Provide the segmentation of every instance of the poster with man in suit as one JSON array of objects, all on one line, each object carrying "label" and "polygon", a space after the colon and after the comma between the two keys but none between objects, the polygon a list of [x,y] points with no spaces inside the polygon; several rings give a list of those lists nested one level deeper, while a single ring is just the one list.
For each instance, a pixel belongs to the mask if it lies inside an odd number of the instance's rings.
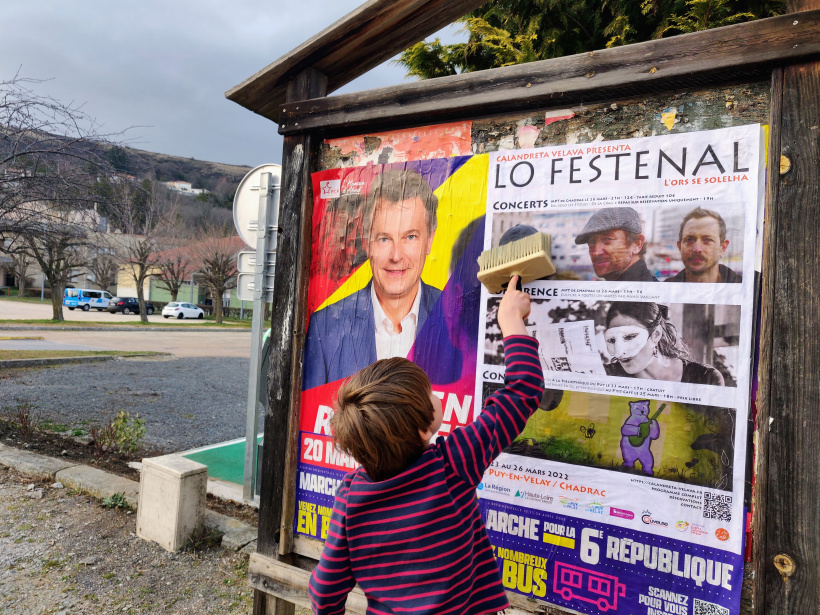
[{"label": "poster with man in suit", "polygon": [[364,216],[364,248],[373,278],[360,290],[315,312],[311,317],[306,342],[303,388],[307,389],[344,378],[379,359],[408,355],[418,332],[441,293],[440,289],[422,282],[421,275],[435,236],[438,200],[427,181],[415,170],[386,170],[375,177],[362,204]]}]

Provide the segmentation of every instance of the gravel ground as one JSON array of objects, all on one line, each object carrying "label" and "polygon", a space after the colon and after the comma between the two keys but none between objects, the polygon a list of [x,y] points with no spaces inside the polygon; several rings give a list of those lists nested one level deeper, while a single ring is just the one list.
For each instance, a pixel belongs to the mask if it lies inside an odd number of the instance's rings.
[{"label": "gravel ground", "polygon": [[246,585],[247,555],[216,548],[195,552],[168,553],[158,546],[135,537],[135,514],[120,510],[106,510],[94,499],[43,483],[34,482],[6,468],[0,468],[0,613],[8,615],[146,613],[246,614],[252,612],[252,591]]},{"label": "gravel ground", "polygon": [[146,432],[145,447],[175,452],[244,436],[249,360],[244,358],[194,357],[168,360],[146,359],[123,359],[102,363],[76,364],[47,368],[13,369],[0,376],[0,410],[9,412],[24,404],[31,405],[31,415],[39,421],[49,421],[88,432],[91,425],[105,423],[121,409],[145,418]]},{"label": "gravel ground", "polygon": [[[247,586],[248,546],[238,553],[217,547],[171,554],[155,544],[140,539],[135,535],[136,516],[131,511],[102,508],[99,501],[49,482],[34,480],[0,465],[0,615],[34,615],[187,614],[206,615],[251,614],[253,590]],[[296,615],[311,615],[308,609],[296,608]]]}]

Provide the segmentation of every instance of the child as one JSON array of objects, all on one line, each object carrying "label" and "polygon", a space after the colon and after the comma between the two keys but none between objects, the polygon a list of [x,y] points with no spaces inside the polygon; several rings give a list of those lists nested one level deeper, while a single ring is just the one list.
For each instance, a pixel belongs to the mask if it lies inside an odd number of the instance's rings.
[{"label": "child", "polygon": [[515,289],[515,277],[500,303],[497,318],[503,334],[506,366],[505,386],[488,398],[476,421],[430,443],[442,422],[442,402],[432,394],[430,381],[419,367],[403,358],[381,360],[353,375],[339,390],[331,423],[337,446],[362,464],[360,468],[345,476],[336,493],[335,503],[322,556],[310,579],[309,589],[314,614],[344,614],[347,595],[357,582],[368,599],[367,614],[477,615],[502,611],[509,607],[498,568],[478,507],[475,490],[488,466],[519,433],[541,400],[544,382],[535,339],[527,335],[523,319],[530,313],[529,296]]}]

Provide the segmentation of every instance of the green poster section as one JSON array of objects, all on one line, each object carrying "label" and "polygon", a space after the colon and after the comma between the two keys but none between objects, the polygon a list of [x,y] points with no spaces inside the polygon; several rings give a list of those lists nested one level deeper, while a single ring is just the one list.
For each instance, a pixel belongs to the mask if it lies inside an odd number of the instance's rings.
[{"label": "green poster section", "polygon": [[[561,404],[551,412],[537,410],[520,436],[505,452],[620,472],[643,474],[640,464],[633,468],[624,467],[621,444],[623,438],[621,429],[630,417],[631,408],[639,399],[565,391]],[[733,472],[735,412],[727,408],[647,400],[651,416],[664,406],[657,419],[661,435],[649,444],[655,461],[650,475],[670,481],[726,490],[731,489]]]}]

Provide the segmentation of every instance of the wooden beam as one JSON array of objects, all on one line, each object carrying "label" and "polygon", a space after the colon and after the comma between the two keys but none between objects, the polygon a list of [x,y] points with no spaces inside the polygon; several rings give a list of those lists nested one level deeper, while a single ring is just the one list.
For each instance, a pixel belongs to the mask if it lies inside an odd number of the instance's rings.
[{"label": "wooden beam", "polygon": [[[257,548],[258,552],[274,557],[290,548],[295,482],[295,457],[299,448],[293,444],[293,431],[298,432],[301,383],[301,354],[304,341],[305,307],[310,257],[310,234],[313,202],[310,179],[311,159],[316,154],[320,140],[317,135],[307,134],[284,138],[277,245],[277,263],[274,282],[275,288],[271,322],[271,353],[265,421]],[[296,100],[325,95],[327,82],[325,76],[309,68],[292,80],[288,87],[287,98]],[[293,615],[293,604],[279,596],[261,600],[257,592],[254,603],[254,615]]]},{"label": "wooden beam", "polygon": [[340,20],[227,92],[226,97],[258,114],[278,122],[279,108],[285,102],[286,84],[298,73],[308,68],[313,68],[328,76],[328,92],[332,92],[409,47],[483,4],[487,0],[369,0]]},{"label": "wooden beam", "polygon": [[[257,590],[273,595],[303,607],[310,608],[308,596],[308,584],[312,569],[264,556],[255,552],[250,557],[248,571],[249,584]],[[367,601],[361,589],[357,585],[348,596],[345,612],[354,615],[365,615],[367,607]]]},{"label": "wooden beam", "polygon": [[[286,387],[291,388],[287,394],[290,409],[287,427],[282,437],[285,443],[284,484],[282,488],[279,554],[286,554],[292,551],[293,526],[297,477],[297,465],[300,444],[299,440],[302,381],[302,357],[305,340],[307,315],[307,303],[311,254],[311,239],[313,224],[313,199],[311,175],[316,166],[322,139],[319,131],[296,136],[292,141],[285,137],[283,153],[283,178],[288,165],[292,171],[290,187],[294,201],[301,199],[299,210],[294,209],[290,218],[284,223],[291,225],[296,241],[290,246],[280,245],[277,252],[277,270],[283,254],[280,250],[293,251],[286,259],[293,270],[289,276],[290,285],[275,287],[288,295],[286,312],[283,317],[290,325],[289,349],[284,344],[281,351],[290,353],[290,366],[280,365],[276,380],[280,392],[284,392]],[[289,100],[296,98],[307,91],[310,98],[327,94],[327,79],[325,75],[312,69],[307,69],[300,78],[291,82],[287,94]],[[285,184],[283,179],[283,194],[285,193]],[[283,221],[280,215],[280,228]]]},{"label": "wooden beam", "polygon": [[717,83],[735,82],[767,75],[774,66],[820,55],[820,9],[802,13],[770,18],[664,39],[549,60],[410,83],[316,100],[283,104],[279,132],[286,135],[319,128],[340,133],[351,133],[365,128],[370,131],[393,127],[436,123],[459,118],[483,116],[527,109],[569,105]]},{"label": "wooden beam", "polygon": [[[764,250],[758,433],[758,458],[755,491],[755,610],[756,614],[820,613],[820,468],[817,463],[820,454],[820,341],[816,331],[820,316],[820,252],[818,248],[820,184],[820,60],[787,66],[773,72],[767,206]],[[820,0],[789,2],[789,9],[820,8]],[[791,13],[784,18],[798,20],[808,13]]]},{"label": "wooden beam", "polygon": [[[290,436],[289,429],[295,419],[298,427],[298,409],[301,372],[295,359],[301,351],[300,338],[304,336],[304,301],[307,285],[306,273],[310,258],[310,224],[301,222],[311,219],[313,201],[310,186],[310,153],[314,149],[315,139],[310,134],[284,138],[279,219],[278,251],[271,325],[271,353],[267,410],[265,419],[259,519],[258,552],[273,556],[279,552],[281,519],[292,513],[283,502],[283,492],[293,487],[295,473],[288,474],[286,453]],[[299,75],[291,84],[289,96],[306,98],[324,95],[326,80],[319,72],[308,70]]]}]

